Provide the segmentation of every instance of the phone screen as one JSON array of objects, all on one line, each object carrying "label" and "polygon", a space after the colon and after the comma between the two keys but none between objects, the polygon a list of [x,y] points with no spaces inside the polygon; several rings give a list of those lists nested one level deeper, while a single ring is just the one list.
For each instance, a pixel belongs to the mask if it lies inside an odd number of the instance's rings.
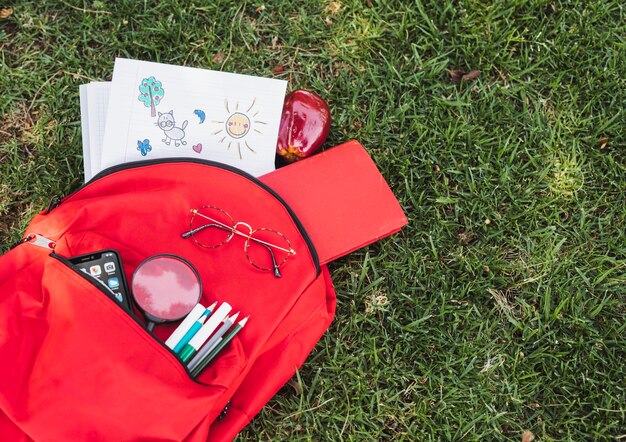
[{"label": "phone screen", "polygon": [[70,258],[70,262],[76,266],[79,270],[92,277],[100,281],[105,287],[105,292],[130,314],[133,314],[131,304],[128,295],[128,290],[119,254],[113,250],[106,250]]}]

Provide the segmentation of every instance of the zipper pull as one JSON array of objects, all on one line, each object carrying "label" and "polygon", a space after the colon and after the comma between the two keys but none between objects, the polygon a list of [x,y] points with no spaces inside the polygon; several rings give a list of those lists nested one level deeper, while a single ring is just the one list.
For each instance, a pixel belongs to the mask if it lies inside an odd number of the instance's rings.
[{"label": "zipper pull", "polygon": [[30,233],[24,238],[19,243],[28,243],[32,245],[44,248],[50,250],[54,252],[54,249],[56,245],[56,241],[47,238],[41,235],[34,233]]},{"label": "zipper pull", "polygon": [[62,197],[57,196],[53,196],[50,200],[49,204],[47,208],[44,212],[45,216],[46,215],[48,214],[62,203]]}]

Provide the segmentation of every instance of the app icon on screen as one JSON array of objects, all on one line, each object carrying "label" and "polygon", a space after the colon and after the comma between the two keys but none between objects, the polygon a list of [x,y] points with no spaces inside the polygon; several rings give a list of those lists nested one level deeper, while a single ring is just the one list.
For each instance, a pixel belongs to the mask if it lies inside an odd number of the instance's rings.
[{"label": "app icon on screen", "polygon": [[107,262],[104,264],[104,268],[105,272],[110,273],[114,272],[115,270],[115,263],[113,262]]},{"label": "app icon on screen", "polygon": [[113,289],[119,288],[120,284],[119,278],[117,277],[112,277],[108,279],[107,283],[110,288]]},{"label": "app icon on screen", "polygon": [[100,266],[99,265],[95,265],[90,267],[90,274],[93,276],[99,276],[102,272],[102,270]]}]

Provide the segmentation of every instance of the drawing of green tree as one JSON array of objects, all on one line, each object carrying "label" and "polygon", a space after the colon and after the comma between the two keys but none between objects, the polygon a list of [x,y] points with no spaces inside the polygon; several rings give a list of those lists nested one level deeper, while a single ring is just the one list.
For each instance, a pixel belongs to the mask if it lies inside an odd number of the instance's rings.
[{"label": "drawing of green tree", "polygon": [[151,117],[156,117],[156,111],[155,107],[159,104],[163,97],[165,92],[160,81],[156,80],[154,76],[148,78],[144,78],[139,86],[140,95],[137,97],[145,106],[151,108]]}]

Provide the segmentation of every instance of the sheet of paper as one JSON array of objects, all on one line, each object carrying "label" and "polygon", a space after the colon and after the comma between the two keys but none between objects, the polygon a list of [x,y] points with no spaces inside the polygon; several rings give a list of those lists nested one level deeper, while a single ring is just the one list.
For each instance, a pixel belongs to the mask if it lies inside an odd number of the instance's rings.
[{"label": "sheet of paper", "polygon": [[274,170],[275,150],[281,114],[287,85],[287,81],[125,59],[116,59],[112,81],[100,167],[103,168],[126,162],[145,159],[175,157],[203,158],[231,165],[258,176]]},{"label": "sheet of paper", "polygon": [[88,96],[89,128],[91,176],[97,174],[101,169],[100,161],[104,137],[111,84],[110,82],[91,82],[87,90]]},{"label": "sheet of paper", "polygon": [[85,182],[87,182],[91,177],[90,145],[89,134],[89,127],[88,96],[88,84],[79,86],[80,109],[81,113],[81,128],[82,140],[83,162]]}]

